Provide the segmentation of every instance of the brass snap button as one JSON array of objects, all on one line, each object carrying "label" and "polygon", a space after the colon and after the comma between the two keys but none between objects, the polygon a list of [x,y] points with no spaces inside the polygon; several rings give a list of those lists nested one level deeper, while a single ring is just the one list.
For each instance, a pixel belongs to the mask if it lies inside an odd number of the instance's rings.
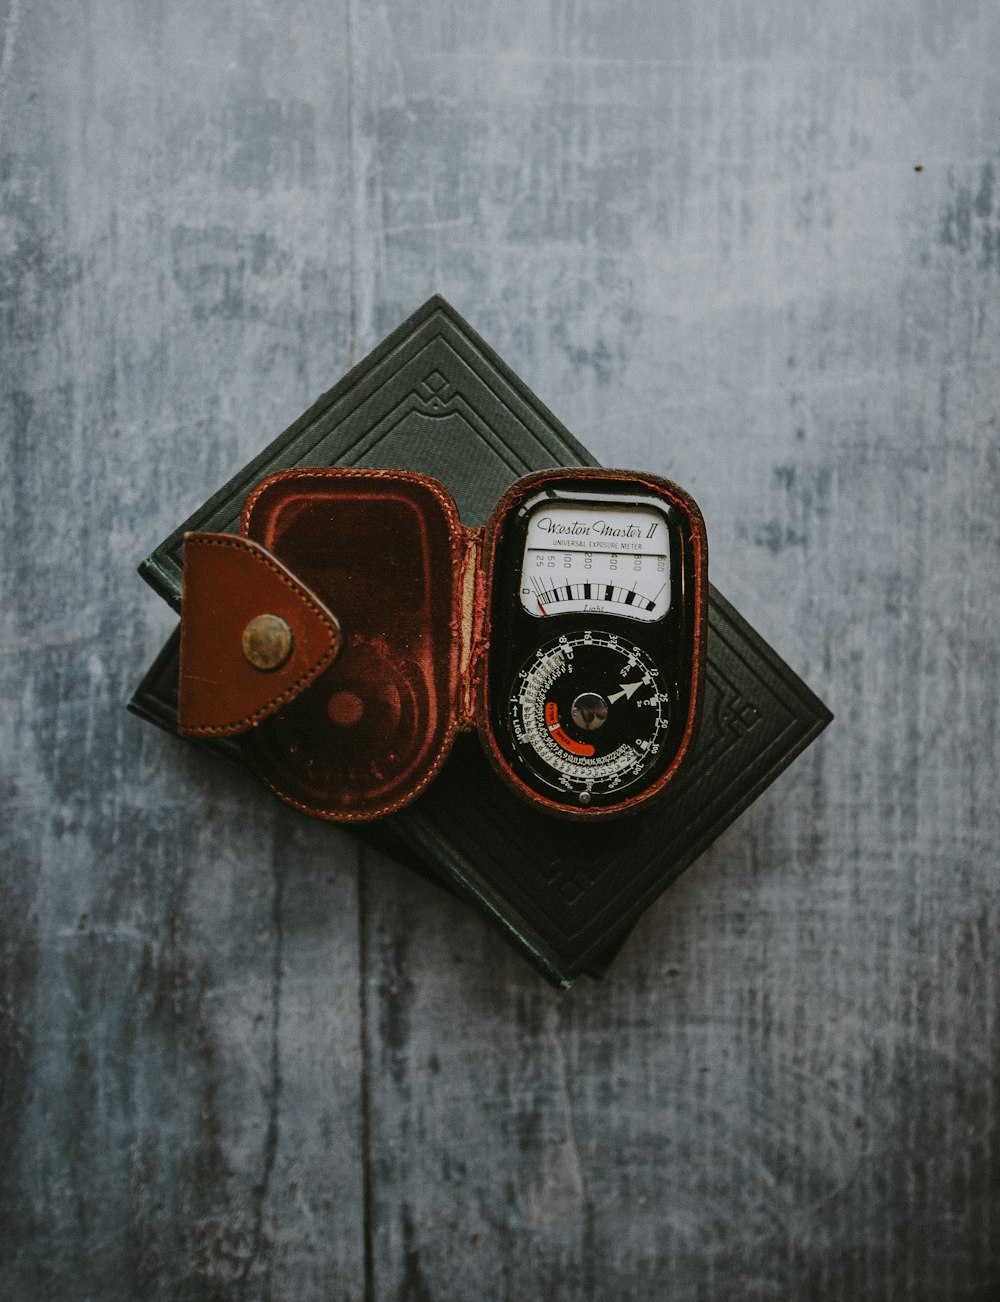
[{"label": "brass snap button", "polygon": [[262,614],[251,620],[243,630],[241,642],[244,658],[255,669],[264,672],[274,671],[286,663],[293,648],[294,640],[291,628],[282,618],[269,614]]}]

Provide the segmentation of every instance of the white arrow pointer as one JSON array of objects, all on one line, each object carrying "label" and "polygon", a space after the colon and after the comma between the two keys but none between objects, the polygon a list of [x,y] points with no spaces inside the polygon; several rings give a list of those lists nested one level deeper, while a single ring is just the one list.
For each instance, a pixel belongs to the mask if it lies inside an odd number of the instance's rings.
[{"label": "white arrow pointer", "polygon": [[613,694],[609,695],[607,699],[609,704],[613,703],[624,696],[629,700],[642,684],[641,680],[631,684],[624,684],[621,690]]}]

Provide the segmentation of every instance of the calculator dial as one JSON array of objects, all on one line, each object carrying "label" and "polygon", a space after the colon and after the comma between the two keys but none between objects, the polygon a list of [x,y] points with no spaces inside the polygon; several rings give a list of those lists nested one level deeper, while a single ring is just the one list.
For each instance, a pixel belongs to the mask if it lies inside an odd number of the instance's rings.
[{"label": "calculator dial", "polygon": [[564,797],[586,808],[597,797],[623,793],[642,779],[658,759],[666,736],[669,713],[669,696],[664,690],[660,671],[646,652],[620,635],[597,630],[562,636],[540,648],[517,674],[510,702],[513,741],[532,774]]}]

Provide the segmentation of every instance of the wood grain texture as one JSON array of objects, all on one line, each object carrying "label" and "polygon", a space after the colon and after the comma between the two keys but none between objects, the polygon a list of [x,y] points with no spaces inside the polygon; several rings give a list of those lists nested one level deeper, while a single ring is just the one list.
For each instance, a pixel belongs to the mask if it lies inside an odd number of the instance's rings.
[{"label": "wood grain texture", "polygon": [[[13,1298],[992,1299],[1000,1290],[998,923],[997,367],[1000,356],[999,9],[978,0],[898,5],[565,0],[482,4],[285,0],[266,6],[6,0],[0,7],[0,372],[2,379],[0,630],[0,1047],[0,1292]],[[837,712],[836,724],[648,913],[606,981],[557,996],[463,907],[392,863],[264,799],[254,783],[127,717],[122,704],[174,620],[131,573],[138,558],[433,291],[450,299],[602,461],[665,473],[692,489],[708,517],[714,580]]]}]

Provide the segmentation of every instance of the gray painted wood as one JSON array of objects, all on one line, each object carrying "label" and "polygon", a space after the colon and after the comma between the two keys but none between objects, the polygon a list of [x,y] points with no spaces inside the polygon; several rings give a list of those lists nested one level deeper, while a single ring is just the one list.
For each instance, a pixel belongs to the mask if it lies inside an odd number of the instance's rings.
[{"label": "gray painted wood", "polygon": [[[993,1298],[1000,1290],[997,1140],[998,1065],[997,368],[1000,351],[999,9],[976,0],[909,5],[550,0],[502,5],[294,0],[264,6],[3,0],[0,6],[2,497],[0,774],[2,778],[0,1291],[11,1298]],[[173,622],[131,570],[155,542],[432,291],[453,302],[601,460],[673,474],[706,509],[715,582],[833,706],[838,722],[647,915],[606,981],[557,996],[465,909],[337,831],[293,816],[246,780],[126,716],[122,703]]]}]

